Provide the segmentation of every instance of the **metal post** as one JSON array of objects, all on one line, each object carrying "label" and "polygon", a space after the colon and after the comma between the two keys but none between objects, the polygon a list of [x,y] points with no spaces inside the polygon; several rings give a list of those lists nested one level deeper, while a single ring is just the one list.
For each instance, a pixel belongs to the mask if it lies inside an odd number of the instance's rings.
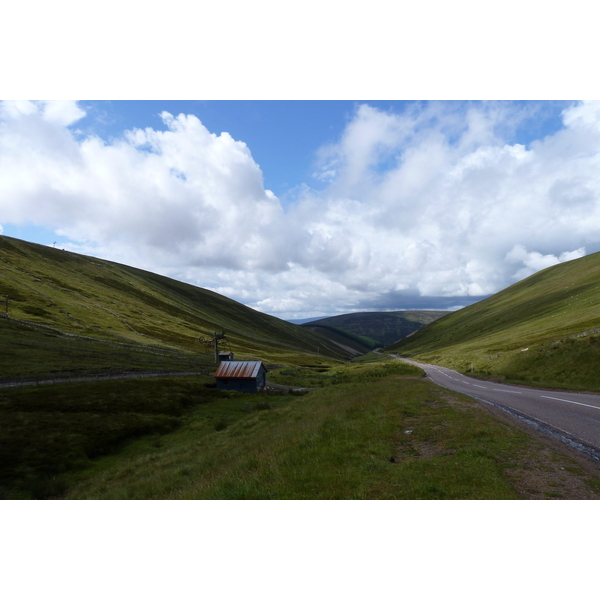
[{"label": "metal post", "polygon": [[6,318],[8,318],[8,313],[9,297],[8,295],[5,296],[6,300]]}]

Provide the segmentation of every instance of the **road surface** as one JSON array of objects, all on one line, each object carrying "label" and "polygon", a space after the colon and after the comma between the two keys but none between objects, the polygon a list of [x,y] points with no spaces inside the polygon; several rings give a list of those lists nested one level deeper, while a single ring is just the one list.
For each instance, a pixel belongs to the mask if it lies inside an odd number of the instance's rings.
[{"label": "road surface", "polygon": [[466,394],[476,399],[497,407],[519,418],[534,427],[559,439],[600,462],[600,395],[587,393],[578,393],[540,389],[502,384],[474,379],[447,368],[417,362],[397,357],[401,360],[420,367],[425,371],[429,379],[436,384],[454,391]]}]

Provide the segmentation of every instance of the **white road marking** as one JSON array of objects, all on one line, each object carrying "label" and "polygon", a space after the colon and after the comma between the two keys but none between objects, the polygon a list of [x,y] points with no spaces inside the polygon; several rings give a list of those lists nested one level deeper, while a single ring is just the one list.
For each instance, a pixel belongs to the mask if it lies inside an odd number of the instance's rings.
[{"label": "white road marking", "polygon": [[497,389],[493,389],[493,391],[497,391],[507,393],[522,394],[522,392],[516,391],[507,390]]},{"label": "white road marking", "polygon": [[563,402],[570,403],[600,410],[600,407],[592,405],[590,405],[578,402],[572,401],[567,400],[554,397],[544,396],[540,396],[543,398],[551,399]]},{"label": "white road marking", "polygon": [[484,389],[488,389],[487,387],[478,385],[476,384],[472,384],[476,387],[478,387]]}]

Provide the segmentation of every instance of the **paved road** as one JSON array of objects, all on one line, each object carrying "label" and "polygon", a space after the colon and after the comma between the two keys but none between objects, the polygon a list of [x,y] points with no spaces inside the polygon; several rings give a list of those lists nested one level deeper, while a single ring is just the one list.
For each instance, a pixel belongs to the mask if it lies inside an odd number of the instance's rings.
[{"label": "paved road", "polygon": [[431,381],[443,387],[462,393],[500,408],[518,417],[529,424],[558,438],[580,451],[600,461],[600,395],[546,390],[501,384],[474,379],[447,368],[414,362],[407,359],[399,359],[421,367]]}]

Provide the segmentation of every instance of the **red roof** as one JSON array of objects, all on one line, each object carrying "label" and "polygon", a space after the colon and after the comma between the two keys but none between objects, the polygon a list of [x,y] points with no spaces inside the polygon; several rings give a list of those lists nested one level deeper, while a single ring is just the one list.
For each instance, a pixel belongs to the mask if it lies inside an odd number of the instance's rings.
[{"label": "red roof", "polygon": [[265,368],[261,361],[224,361],[226,362],[221,362],[214,376],[216,378],[239,379],[251,379],[257,377],[261,367]]}]

